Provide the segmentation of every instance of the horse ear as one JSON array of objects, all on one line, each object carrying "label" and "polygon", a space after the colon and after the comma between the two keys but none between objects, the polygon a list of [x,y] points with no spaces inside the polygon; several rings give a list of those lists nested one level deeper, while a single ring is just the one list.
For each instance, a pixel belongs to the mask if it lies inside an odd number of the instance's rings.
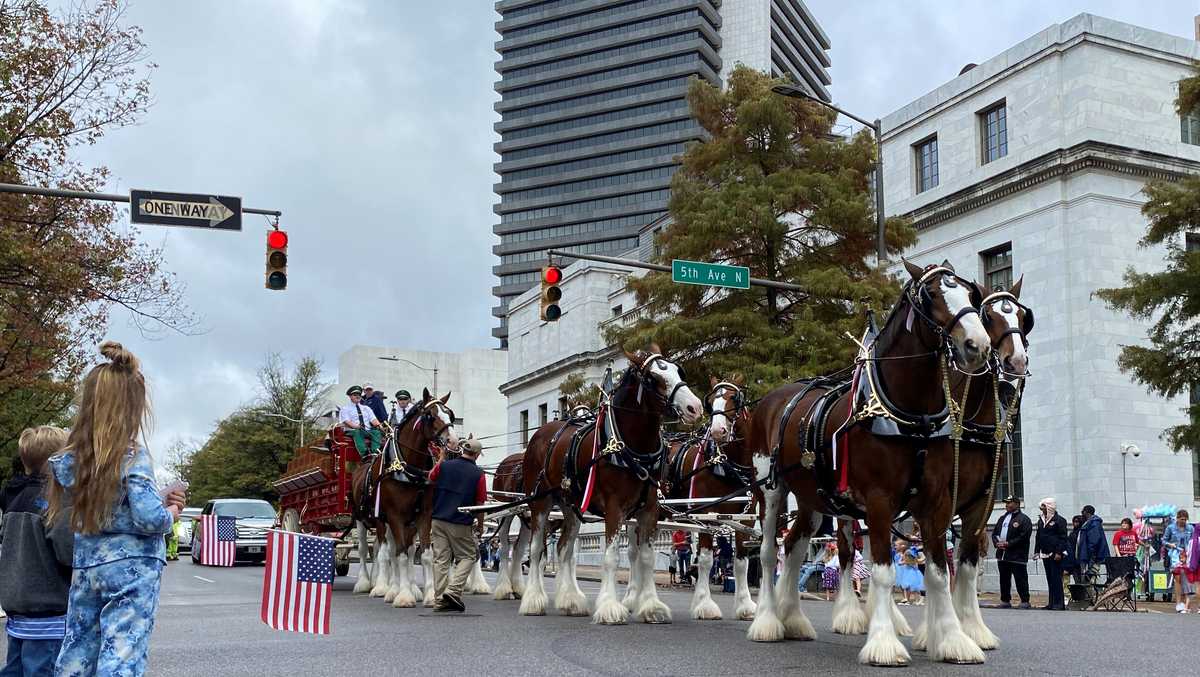
[{"label": "horse ear", "polygon": [[473,440],[474,438],[473,432],[471,432],[468,437],[467,439],[469,440]]},{"label": "horse ear", "polygon": [[638,353],[632,353],[627,350],[623,349],[622,350],[628,362],[632,365],[639,367],[641,366],[642,356]]},{"label": "horse ear", "polygon": [[919,279],[924,273],[923,269],[907,260],[902,258],[902,261],[908,273],[909,273],[913,280]]},{"label": "horse ear", "polygon": [[1023,281],[1023,273],[1020,278],[1012,286],[1009,291],[1013,296],[1019,299],[1022,285]]},{"label": "horse ear", "polygon": [[657,343],[652,342],[649,347],[649,349],[652,354],[657,354],[661,355],[664,354],[662,350]]},{"label": "horse ear", "polygon": [[424,388],[423,391],[422,403],[426,403],[433,399],[428,389],[429,388]]},{"label": "horse ear", "polygon": [[719,382],[717,378],[713,375],[710,375],[710,389],[716,386]]},{"label": "horse ear", "polygon": [[745,378],[743,374],[739,373],[735,373],[733,376],[733,383],[738,386],[743,386],[745,382]]},{"label": "horse ear", "polygon": [[986,296],[980,286],[975,280],[970,280],[970,301],[974,307],[979,308],[982,304],[983,298]]},{"label": "horse ear", "polygon": [[451,394],[452,391],[448,391],[443,397],[441,397],[439,401],[443,404],[446,404],[450,398]]}]

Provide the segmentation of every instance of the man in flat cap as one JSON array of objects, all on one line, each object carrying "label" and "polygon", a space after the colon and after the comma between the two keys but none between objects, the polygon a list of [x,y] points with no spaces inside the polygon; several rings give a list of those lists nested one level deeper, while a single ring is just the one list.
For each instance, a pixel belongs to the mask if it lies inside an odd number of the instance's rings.
[{"label": "man in flat cap", "polygon": [[1011,583],[1014,578],[1020,600],[1019,609],[1030,609],[1027,570],[1027,565],[1032,524],[1031,520],[1020,511],[1020,501],[1016,496],[1010,495],[1005,498],[1006,512],[995,526],[992,537],[995,549],[1000,582],[1000,608],[1011,608]]},{"label": "man in flat cap", "polygon": [[350,403],[341,407],[339,411],[339,420],[342,425],[350,430],[350,434],[360,455],[364,457],[373,454],[380,449],[382,438],[380,428],[381,424],[369,407],[361,402],[363,389],[356,385],[350,387],[346,392],[350,399]]},{"label": "man in flat cap", "polygon": [[405,416],[417,406],[412,400],[409,391],[402,389],[395,392],[395,404],[388,422],[394,427],[398,426]]}]

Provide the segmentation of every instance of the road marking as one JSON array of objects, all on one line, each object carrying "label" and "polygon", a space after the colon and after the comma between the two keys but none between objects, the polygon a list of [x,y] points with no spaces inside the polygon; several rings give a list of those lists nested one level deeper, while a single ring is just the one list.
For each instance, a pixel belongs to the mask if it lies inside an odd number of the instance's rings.
[{"label": "road marking", "polygon": [[193,577],[202,581],[209,583],[215,583],[215,581],[196,575],[193,576]]}]

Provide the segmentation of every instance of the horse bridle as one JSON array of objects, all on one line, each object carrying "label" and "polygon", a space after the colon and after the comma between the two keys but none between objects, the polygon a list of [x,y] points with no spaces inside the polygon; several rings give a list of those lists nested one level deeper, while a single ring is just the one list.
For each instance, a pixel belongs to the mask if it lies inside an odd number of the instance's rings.
[{"label": "horse bridle", "polygon": [[[1032,330],[1034,323],[1034,318],[1032,309],[1020,303],[1016,296],[1006,291],[998,291],[990,294],[981,301],[980,308],[986,310],[989,305],[997,301],[1005,301],[1025,312],[1025,317],[1017,327],[1010,327],[1004,331],[996,341],[997,346],[1006,337],[1010,335],[1016,335],[1020,337],[1024,345],[1028,348],[1028,341],[1027,334]],[[980,312],[981,320],[985,326],[989,326],[992,321],[987,312]],[[1003,312],[1009,311],[1002,307]]]},{"label": "horse bridle", "polygon": [[970,283],[959,276],[952,270],[943,266],[934,266],[929,269],[909,287],[908,295],[913,312],[933,330],[941,342],[945,343],[954,329],[969,314],[981,315],[979,309],[973,304],[969,304],[957,312],[946,325],[942,325],[932,318],[932,309],[933,298],[927,285],[936,275],[949,276],[950,280],[946,282],[947,286],[954,287],[960,284],[966,287]]},{"label": "horse bridle", "polygon": [[[712,418],[719,416],[724,416],[727,420],[731,419],[744,411],[746,405],[744,393],[740,387],[735,384],[730,382],[722,381],[714,385],[705,398],[703,404],[704,404],[705,414]],[[731,398],[734,404],[734,409],[731,416],[729,412],[725,411],[714,411],[711,400],[716,396],[719,390],[724,388],[727,388],[733,391]]]},{"label": "horse bridle", "polygon": [[[678,410],[674,402],[675,397],[682,388],[688,387],[683,367],[669,360],[659,353],[653,353],[645,359],[639,369],[641,381],[639,388],[639,402],[643,390],[649,386],[654,395],[663,401],[664,406],[677,412]],[[660,360],[667,364],[675,366],[679,373],[679,381],[667,396],[660,396],[655,385],[651,370],[654,363]]]},{"label": "horse bridle", "polygon": [[[452,426],[455,418],[454,412],[447,405],[436,399],[426,404],[413,427],[422,427],[428,421],[433,433],[429,443],[439,449],[444,450],[446,446],[446,435]],[[451,422],[447,424],[443,423],[440,429],[436,428],[434,424],[442,422],[438,415],[439,411],[447,414]]]}]

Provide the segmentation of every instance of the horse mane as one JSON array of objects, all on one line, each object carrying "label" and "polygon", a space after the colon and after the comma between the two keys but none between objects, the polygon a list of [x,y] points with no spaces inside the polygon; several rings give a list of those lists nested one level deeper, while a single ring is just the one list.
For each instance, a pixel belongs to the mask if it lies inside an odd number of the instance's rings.
[{"label": "horse mane", "polygon": [[902,288],[900,296],[894,304],[880,329],[875,341],[875,354],[879,355],[891,347],[897,336],[903,323],[899,320],[900,310],[910,304],[909,293],[914,281],[910,280]]},{"label": "horse mane", "polygon": [[397,423],[395,427],[397,431],[402,430],[405,424],[414,418],[421,415],[425,410],[428,403],[426,402],[422,402],[414,405]]}]

